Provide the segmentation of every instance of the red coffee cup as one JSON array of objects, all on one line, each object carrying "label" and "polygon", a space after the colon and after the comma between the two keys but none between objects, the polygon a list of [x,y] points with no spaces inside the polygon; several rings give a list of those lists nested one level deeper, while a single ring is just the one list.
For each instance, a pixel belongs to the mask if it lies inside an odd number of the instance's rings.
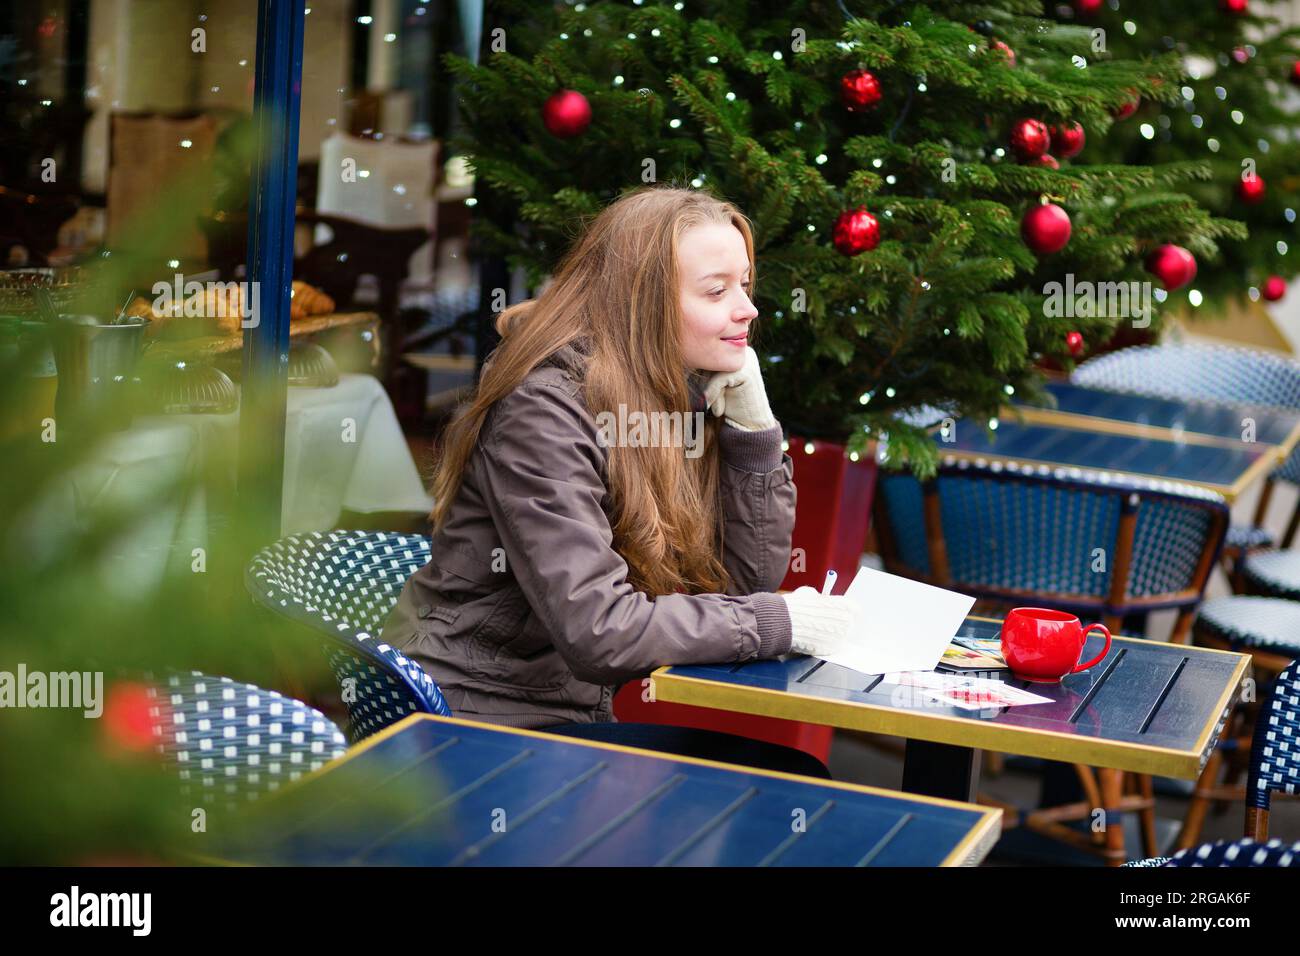
[{"label": "red coffee cup", "polygon": [[[1001,646],[1004,659],[1017,677],[1039,682],[1059,682],[1064,676],[1086,670],[1098,664],[1109,652],[1112,637],[1104,625],[1097,623],[1084,627],[1079,618],[1068,613],[1044,608],[1022,607],[1013,609],[1006,615],[1001,632]],[[1078,663],[1086,643],[1087,634],[1097,628],[1105,637],[1105,645],[1101,652],[1087,663]]]}]

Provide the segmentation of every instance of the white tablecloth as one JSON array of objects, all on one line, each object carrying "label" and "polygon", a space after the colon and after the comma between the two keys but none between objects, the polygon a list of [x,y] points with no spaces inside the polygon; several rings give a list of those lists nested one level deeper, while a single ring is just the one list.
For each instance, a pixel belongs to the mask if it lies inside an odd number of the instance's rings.
[{"label": "white tablecloth", "polygon": [[[238,411],[223,415],[161,415],[136,418],[129,429],[108,436],[33,508],[27,543],[35,558],[92,514],[147,505],[146,517],[114,540],[104,561],[105,587],[142,595],[159,583],[169,564],[174,570],[190,566],[193,549],[207,546],[210,512],[232,504],[240,419]],[[345,374],[333,388],[289,388],[287,398],[282,535],[335,528],[343,511],[428,513],[432,506],[383,386],[370,375]],[[179,481],[197,473],[205,476],[184,498],[167,492]]]}]

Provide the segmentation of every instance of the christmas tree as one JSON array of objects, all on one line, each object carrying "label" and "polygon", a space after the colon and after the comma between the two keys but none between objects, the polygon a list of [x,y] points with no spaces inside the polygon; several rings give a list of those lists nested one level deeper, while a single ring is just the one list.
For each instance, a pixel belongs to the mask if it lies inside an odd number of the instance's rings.
[{"label": "christmas tree", "polygon": [[1161,245],[1176,244],[1212,254],[1220,237],[1245,235],[1240,224],[1214,217],[1180,189],[1211,172],[1204,161],[1175,162],[1156,169],[1123,164],[1085,165],[1044,155],[1053,148],[1064,156],[1077,123],[1102,138],[1134,97],[1175,104],[1182,66],[1175,54],[1141,62],[1093,56],[1087,27],[1045,20],[1039,0],[979,3],[789,2],[654,3],[634,1],[537,5],[506,2],[489,9],[483,63],[448,58],[460,78],[467,132],[453,147],[469,156],[487,212],[475,226],[484,251],[502,255],[537,287],[565,253],[579,223],[624,191],[655,181],[706,189],[737,204],[754,222],[757,264],[755,342],[775,411],[793,435],[844,441],[855,456],[874,438],[886,438],[886,463],[908,462],[921,475],[934,469],[936,446],[912,410],[933,407],[983,423],[1011,396],[1036,394],[1042,361],[1065,362],[1124,322],[1146,327],[1151,310],[1060,307],[1059,283],[1115,283],[1149,279],[1142,261]]},{"label": "christmas tree", "polygon": [[1245,0],[1189,3],[1172,0],[1146,0],[1142,2],[1081,2],[1060,11],[1099,33],[1110,56],[1130,59],[1171,54],[1181,57],[1186,71],[1173,102],[1143,101],[1131,118],[1088,147],[1088,161],[1155,165],[1189,158],[1210,164],[1211,178],[1189,185],[1186,190],[1216,215],[1245,222],[1249,237],[1223,243],[1217,258],[1205,247],[1189,246],[1197,261],[1195,280],[1184,289],[1190,306],[1214,313],[1243,298],[1277,300],[1299,269],[1292,246],[1300,200],[1300,146],[1293,131],[1300,125],[1300,97],[1291,87],[1300,81],[1300,29],[1283,29],[1264,4]]}]

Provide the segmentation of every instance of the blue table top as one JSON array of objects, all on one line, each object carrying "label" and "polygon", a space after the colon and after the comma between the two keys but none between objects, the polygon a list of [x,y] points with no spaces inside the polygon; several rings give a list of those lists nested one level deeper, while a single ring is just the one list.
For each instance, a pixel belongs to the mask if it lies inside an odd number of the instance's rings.
[{"label": "blue table top", "polygon": [[[997,751],[1184,778],[1197,777],[1250,663],[1249,656],[1203,648],[1128,638],[1115,638],[1108,656],[1091,670],[1066,677],[1060,684],[1030,683],[1005,671],[979,672],[1052,699],[1052,703],[972,711],[937,704],[904,686],[806,656],[718,665],[664,667],[653,674],[653,691],[658,700],[739,711]],[[995,639],[1000,636],[1001,621],[971,617],[962,625],[959,635]],[[1103,638],[1091,635],[1082,659],[1089,659],[1102,649]]]},{"label": "blue table top", "polygon": [[229,841],[219,854],[222,861],[270,864],[516,865],[921,866],[976,864],[988,852],[1000,832],[1000,810],[767,771],[749,771],[722,764],[422,713],[412,716],[349,751],[348,755],[256,807],[240,837]]},{"label": "blue table top", "polygon": [[[1055,400],[1055,408],[1046,408],[1016,401],[1017,409],[1030,414],[1045,412],[1063,423],[1073,422],[1072,427],[1089,428],[1115,423],[1173,432],[1193,441],[1200,436],[1218,439],[1225,443],[1243,443],[1246,427],[1243,420],[1249,418],[1254,427],[1254,442],[1276,446],[1288,455],[1300,438],[1300,413],[1265,407],[1225,404],[1206,401],[1184,401],[1088,387],[1064,381],[1049,381],[1044,388]],[[1149,437],[1161,437],[1158,432],[1148,431]]]},{"label": "blue table top", "polygon": [[1155,479],[1190,483],[1214,490],[1230,501],[1276,463],[1276,449],[1271,445],[1242,443],[1235,446],[1199,444],[1084,430],[1059,425],[1002,421],[990,439],[981,423],[965,420],[957,421],[949,442],[940,431],[933,436],[941,454],[955,458],[1008,460],[1022,463],[1113,471]]}]

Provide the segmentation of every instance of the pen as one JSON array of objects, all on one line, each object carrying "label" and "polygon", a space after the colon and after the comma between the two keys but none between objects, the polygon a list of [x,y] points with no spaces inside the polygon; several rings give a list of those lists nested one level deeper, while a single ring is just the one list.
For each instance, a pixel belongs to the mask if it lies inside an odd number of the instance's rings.
[{"label": "pen", "polygon": [[837,572],[833,569],[827,571],[825,580],[821,590],[821,594],[826,595],[830,595],[837,578]]}]

